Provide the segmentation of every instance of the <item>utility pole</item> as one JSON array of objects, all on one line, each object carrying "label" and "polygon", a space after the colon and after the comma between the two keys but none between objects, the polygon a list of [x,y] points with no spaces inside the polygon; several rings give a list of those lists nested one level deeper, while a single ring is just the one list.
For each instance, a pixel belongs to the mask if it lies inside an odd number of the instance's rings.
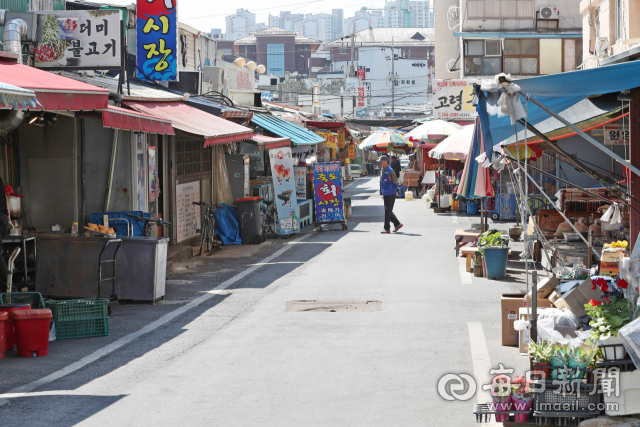
[{"label": "utility pole", "polygon": [[392,84],[391,89],[392,107],[391,112],[392,112],[391,116],[395,118],[395,62],[394,43],[393,36],[392,38],[392,56],[391,54],[392,60],[392,71],[391,82]]},{"label": "utility pole", "polygon": [[353,27],[353,32],[351,38],[351,61],[349,77],[354,77],[355,75],[354,58],[355,60],[355,35],[356,23],[354,18]]}]

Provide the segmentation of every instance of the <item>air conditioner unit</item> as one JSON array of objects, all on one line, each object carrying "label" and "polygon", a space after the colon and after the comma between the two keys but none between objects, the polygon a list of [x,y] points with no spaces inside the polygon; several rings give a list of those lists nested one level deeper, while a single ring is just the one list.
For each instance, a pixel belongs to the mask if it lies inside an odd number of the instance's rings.
[{"label": "air conditioner unit", "polygon": [[558,18],[559,14],[559,9],[553,6],[547,6],[549,7],[544,7],[540,8],[539,13],[539,18],[542,19],[554,19]]},{"label": "air conditioner unit", "polygon": [[595,46],[595,53],[598,58],[604,58],[609,57],[609,53],[608,48],[609,50],[610,44],[609,39],[606,37],[599,37],[596,39]]},{"label": "air conditioner unit", "polygon": [[217,91],[221,91],[224,87],[224,68],[222,67],[205,66],[203,69],[203,80],[213,85],[211,90]]}]

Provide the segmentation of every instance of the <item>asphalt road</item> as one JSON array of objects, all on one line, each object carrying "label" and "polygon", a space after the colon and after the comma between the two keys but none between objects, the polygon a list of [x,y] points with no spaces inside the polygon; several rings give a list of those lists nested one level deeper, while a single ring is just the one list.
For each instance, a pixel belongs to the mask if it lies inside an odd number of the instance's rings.
[{"label": "asphalt road", "polygon": [[[192,271],[171,278],[164,304],[116,307],[110,321],[112,336],[52,342],[50,356],[36,359],[8,358],[0,362],[0,426],[166,426],[187,425],[259,426],[474,426],[473,406],[487,392],[480,392],[463,401],[448,401],[439,395],[437,385],[442,375],[466,373],[480,379],[500,363],[523,373],[528,362],[513,347],[501,347],[500,294],[525,289],[521,279],[499,282],[475,278],[461,271],[462,260],[455,257],[453,235],[456,228],[467,228],[479,219],[455,214],[436,215],[421,201],[397,200],[395,211],[405,227],[397,234],[381,235],[383,210],[376,177],[359,179],[346,189],[354,206],[347,232],[337,228],[288,240],[279,240],[247,258],[212,260],[192,266]],[[380,300],[381,311],[351,308],[345,311],[284,311],[288,301],[317,300],[321,306],[337,301],[353,304]]]}]

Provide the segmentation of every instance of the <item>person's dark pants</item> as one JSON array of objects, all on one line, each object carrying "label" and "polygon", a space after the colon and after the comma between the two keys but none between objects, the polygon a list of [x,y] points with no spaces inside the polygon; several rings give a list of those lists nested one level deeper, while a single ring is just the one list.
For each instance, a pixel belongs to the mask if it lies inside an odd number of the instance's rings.
[{"label": "person's dark pants", "polygon": [[8,230],[8,216],[5,214],[0,214],[0,292],[6,292],[6,288],[8,275],[8,269],[7,264],[2,253],[2,238]]},{"label": "person's dark pants", "polygon": [[383,196],[384,202],[385,216],[384,229],[390,231],[390,222],[392,222],[396,228],[401,224],[393,212],[393,209],[396,197],[395,195]]}]

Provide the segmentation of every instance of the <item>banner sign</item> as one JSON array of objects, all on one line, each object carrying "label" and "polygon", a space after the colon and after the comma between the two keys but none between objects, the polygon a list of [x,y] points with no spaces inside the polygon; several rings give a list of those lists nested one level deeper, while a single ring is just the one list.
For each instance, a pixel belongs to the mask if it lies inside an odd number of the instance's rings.
[{"label": "banner sign", "polygon": [[476,108],[472,105],[473,97],[473,80],[465,80],[454,79],[450,80],[437,80],[433,86],[433,116],[436,118],[475,118],[477,115]]},{"label": "banner sign", "polygon": [[362,81],[366,80],[366,70],[365,66],[358,66],[357,71],[357,77]]},{"label": "banner sign", "polygon": [[368,116],[368,112],[366,108],[358,110],[356,110],[356,114],[355,112],[356,117],[361,118],[365,118]]},{"label": "banner sign", "polygon": [[296,195],[297,199],[307,199],[306,194],[306,167],[294,167],[294,172],[296,188]]},{"label": "banner sign", "polygon": [[121,12],[117,10],[84,10],[80,11],[49,11],[38,15],[37,45],[34,52],[35,60],[34,65],[38,68],[63,68],[70,67],[96,69],[113,69],[120,68],[122,55],[121,48],[122,41],[120,24],[121,20]]},{"label": "banner sign", "polygon": [[326,142],[322,145],[326,148],[336,149],[337,140],[337,136],[331,132],[324,132],[318,131],[317,134],[326,140]]},{"label": "banner sign", "polygon": [[166,81],[178,81],[177,71],[178,63],[178,25],[176,0],[137,0],[137,68],[138,66],[137,77],[146,81],[148,76],[151,80]]},{"label": "banner sign", "polygon": [[328,163],[318,163],[313,165],[314,194],[316,218],[316,223],[327,223],[344,221],[344,216],[341,185],[341,166],[340,162],[332,162]]},{"label": "banner sign", "polygon": [[627,125],[624,126],[620,125],[604,125],[604,145],[629,145],[629,126]]},{"label": "banner sign", "polygon": [[345,131],[344,129],[340,129],[338,130],[337,131],[337,148],[341,148],[340,149],[344,148],[345,138]]},{"label": "banner sign", "polygon": [[269,150],[269,155],[274,188],[274,200],[277,210],[280,234],[291,234],[299,231],[297,212],[297,207],[296,188],[293,164],[293,160],[290,147],[282,147]]},{"label": "banner sign", "polygon": [[348,146],[348,157],[350,160],[354,160],[355,158],[355,144],[353,143],[349,143]]},{"label": "banner sign", "polygon": [[363,86],[359,86],[358,88],[357,86],[357,99],[356,104],[358,108],[365,108],[368,106],[367,103],[367,91],[368,87]]}]

